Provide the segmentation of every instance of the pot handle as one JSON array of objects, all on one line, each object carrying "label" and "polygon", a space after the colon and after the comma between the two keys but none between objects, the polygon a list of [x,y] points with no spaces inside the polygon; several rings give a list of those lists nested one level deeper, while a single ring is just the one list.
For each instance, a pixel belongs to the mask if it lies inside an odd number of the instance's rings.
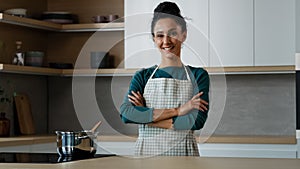
[{"label": "pot handle", "polygon": [[77,138],[81,139],[84,139],[90,137],[86,135],[84,136],[80,136]]}]

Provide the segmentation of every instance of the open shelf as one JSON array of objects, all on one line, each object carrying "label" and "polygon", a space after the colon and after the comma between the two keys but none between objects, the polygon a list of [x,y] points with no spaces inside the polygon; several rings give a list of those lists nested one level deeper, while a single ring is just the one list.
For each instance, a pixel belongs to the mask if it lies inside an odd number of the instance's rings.
[{"label": "open shelf", "polygon": [[65,76],[131,76],[139,69],[116,69],[110,68],[112,69],[66,69],[62,70],[62,75]]},{"label": "open shelf", "polygon": [[[58,76],[131,76],[139,69],[113,69],[115,68],[107,69],[57,69],[45,67],[22,66],[7,64],[0,64],[0,72],[11,73],[24,74],[35,75]],[[249,67],[212,67],[204,68],[211,74],[238,74],[242,73],[245,74],[274,73],[295,73],[295,66],[253,66]]]},{"label": "open shelf", "polygon": [[123,31],[124,29],[124,23],[122,22],[101,23],[94,23],[74,24],[60,24],[49,22],[34,19],[9,15],[2,13],[0,13],[0,22],[6,23],[14,25],[18,25],[33,28],[37,28],[37,29],[54,31],[63,32],[77,32],[98,31]]},{"label": "open shelf", "polygon": [[22,74],[35,75],[56,76],[130,76],[134,74],[137,70],[138,69],[59,69],[44,67],[23,66],[14,65],[8,64],[0,64],[0,72],[11,73]]},{"label": "open shelf", "polygon": [[57,76],[61,75],[62,70],[58,69],[49,68],[43,67],[23,66],[14,65],[8,64],[0,64],[0,72],[11,73],[23,74],[36,75],[52,75]]},{"label": "open shelf", "polygon": [[94,23],[76,24],[65,24],[60,26],[62,26],[60,31],[63,32],[78,32],[95,31],[123,31],[124,29],[124,23],[122,22],[113,22],[109,23]]}]

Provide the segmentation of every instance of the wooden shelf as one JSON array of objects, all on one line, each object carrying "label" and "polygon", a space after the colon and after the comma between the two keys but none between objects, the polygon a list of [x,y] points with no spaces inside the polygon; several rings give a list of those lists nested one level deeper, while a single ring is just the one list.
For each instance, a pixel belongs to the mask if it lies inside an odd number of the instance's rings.
[{"label": "wooden shelf", "polygon": [[95,23],[75,24],[60,24],[49,22],[34,19],[28,18],[9,15],[1,13],[0,14],[0,22],[16,25],[17,25],[44,30],[56,31],[61,32],[77,32],[98,31],[120,31],[124,30],[124,24],[123,22],[101,23]]},{"label": "wooden shelf", "polygon": [[62,71],[62,75],[65,76],[131,76],[138,70],[136,69],[65,69]]},{"label": "wooden shelf", "polygon": [[[132,76],[139,69],[82,69],[57,69],[45,67],[20,66],[16,65],[6,64],[0,64],[0,72],[11,73],[24,74],[35,75],[58,76]],[[204,68],[211,74],[218,74],[237,73],[235,74],[242,73],[250,73],[248,74],[257,73],[295,73],[295,66],[262,66],[260,67],[232,67],[218,68],[214,67]]]},{"label": "wooden shelf", "polygon": [[120,76],[130,76],[134,74],[137,70],[138,69],[59,69],[44,67],[23,66],[14,65],[8,64],[0,64],[0,72],[11,73],[22,74],[35,75],[56,76],[115,76],[113,75]]},{"label": "wooden shelf", "polygon": [[62,25],[61,30],[61,31],[66,32],[73,32],[96,31],[123,31],[124,29],[124,23],[122,22],[115,22],[110,23],[95,23],[77,24],[66,24]]},{"label": "wooden shelf", "polygon": [[57,76],[61,75],[62,71],[63,70],[50,68],[42,67],[24,66],[13,65],[7,64],[0,64],[0,72],[11,73],[23,74],[36,75],[52,75]]}]

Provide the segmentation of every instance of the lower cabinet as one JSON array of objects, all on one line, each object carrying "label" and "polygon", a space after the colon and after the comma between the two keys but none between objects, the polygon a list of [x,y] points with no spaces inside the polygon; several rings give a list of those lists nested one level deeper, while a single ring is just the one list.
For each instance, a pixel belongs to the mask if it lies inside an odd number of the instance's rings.
[{"label": "lower cabinet", "polygon": [[[294,144],[233,144],[211,143],[206,143],[202,144],[198,144],[199,151],[201,157],[236,157],[259,158],[297,158],[297,150],[300,154],[299,149],[300,145]],[[97,152],[102,154],[109,153],[107,154],[113,153],[122,156],[133,156],[134,152],[135,142],[98,142],[98,148]],[[298,144],[300,144],[299,142],[298,140]],[[298,151],[297,149],[298,146]]]}]

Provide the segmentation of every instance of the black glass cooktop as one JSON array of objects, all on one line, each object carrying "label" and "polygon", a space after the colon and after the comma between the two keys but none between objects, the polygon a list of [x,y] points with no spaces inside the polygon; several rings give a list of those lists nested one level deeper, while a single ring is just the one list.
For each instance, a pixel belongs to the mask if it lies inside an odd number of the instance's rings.
[{"label": "black glass cooktop", "polygon": [[81,156],[63,157],[56,153],[24,153],[6,152],[0,152],[0,163],[60,163],[73,161],[84,160],[84,159],[99,158],[112,156],[116,156],[113,154],[97,154],[89,156]]}]

